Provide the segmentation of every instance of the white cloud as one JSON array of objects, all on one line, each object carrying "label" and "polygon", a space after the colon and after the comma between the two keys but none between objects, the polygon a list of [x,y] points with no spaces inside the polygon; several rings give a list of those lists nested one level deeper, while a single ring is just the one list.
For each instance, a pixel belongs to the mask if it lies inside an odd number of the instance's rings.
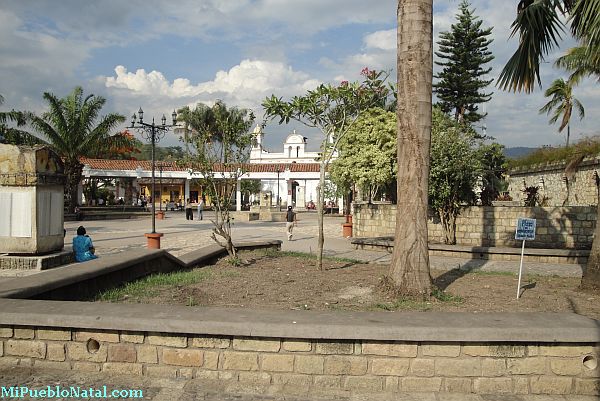
[{"label": "white cloud", "polygon": [[378,49],[386,51],[391,51],[395,52],[397,47],[397,33],[396,29],[389,29],[391,30],[378,31],[367,35],[362,39],[366,47],[372,49]]},{"label": "white cloud", "polygon": [[258,110],[263,99],[273,93],[279,96],[285,96],[300,95],[317,86],[319,81],[302,72],[295,71],[289,66],[282,63],[259,60],[244,60],[227,71],[222,70],[217,72],[213,80],[194,85],[188,79],[182,78],[175,79],[171,84],[162,73],[157,71],[146,72],[143,68],[131,73],[123,66],[116,66],[114,76],[104,78],[106,88],[118,90],[112,92],[112,96],[123,96],[122,90],[129,92],[125,96],[132,97],[151,96],[175,99],[181,99],[185,102],[210,101],[220,99],[230,104]]},{"label": "white cloud", "polygon": [[2,79],[1,92],[9,106],[18,109],[36,110],[40,107],[43,91],[67,92],[80,83],[76,75],[76,69],[90,56],[90,52],[98,45],[93,42],[83,42],[66,38],[59,38],[43,31],[36,31],[25,29],[27,23],[15,14],[9,11],[0,9],[0,55],[0,75]]}]

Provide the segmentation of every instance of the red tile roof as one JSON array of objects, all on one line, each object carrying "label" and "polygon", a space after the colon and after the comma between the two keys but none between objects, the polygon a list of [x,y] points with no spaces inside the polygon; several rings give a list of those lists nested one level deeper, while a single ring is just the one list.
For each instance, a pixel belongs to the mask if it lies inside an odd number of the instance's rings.
[{"label": "red tile roof", "polygon": [[[138,166],[147,171],[151,170],[151,161],[141,160],[121,160],[99,159],[92,159],[82,158],[81,161],[92,169],[97,170],[136,170]],[[282,174],[287,168],[292,172],[319,172],[319,163],[272,163],[268,164],[246,163],[243,168],[249,172],[255,172],[276,173],[278,168]],[[167,162],[161,161],[159,162],[163,167],[162,171],[187,171],[188,167],[180,166],[175,162]]]}]

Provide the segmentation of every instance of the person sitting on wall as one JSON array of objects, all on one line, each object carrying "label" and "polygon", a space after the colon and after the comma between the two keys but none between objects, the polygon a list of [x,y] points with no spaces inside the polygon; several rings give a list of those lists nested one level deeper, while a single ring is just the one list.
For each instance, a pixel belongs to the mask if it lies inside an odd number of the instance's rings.
[{"label": "person sitting on wall", "polygon": [[76,205],[74,211],[75,215],[75,219],[78,221],[84,220],[83,219],[83,213],[81,210],[79,205]]},{"label": "person sitting on wall", "polygon": [[75,254],[75,260],[78,262],[83,262],[98,258],[95,254],[95,249],[92,242],[91,238],[86,234],[86,230],[83,226],[79,226],[77,230],[77,236],[73,238],[73,250]]}]

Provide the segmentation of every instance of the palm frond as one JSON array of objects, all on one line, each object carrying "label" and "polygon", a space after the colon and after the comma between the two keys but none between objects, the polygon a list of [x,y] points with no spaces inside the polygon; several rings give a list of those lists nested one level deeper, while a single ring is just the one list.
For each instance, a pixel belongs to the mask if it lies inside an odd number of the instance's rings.
[{"label": "palm frond", "polygon": [[567,53],[556,60],[555,66],[566,70],[571,73],[569,80],[576,85],[585,77],[595,75],[599,81],[600,79],[600,47],[594,51],[590,53],[588,46],[581,46],[570,48]]},{"label": "palm frond", "polygon": [[591,55],[594,49],[600,47],[600,0],[577,0],[570,12],[571,16],[571,29],[574,36],[579,39],[584,41],[588,45],[587,52]]},{"label": "palm frond", "polygon": [[520,10],[519,14],[511,26],[512,30],[511,37],[518,33],[520,42],[516,51],[502,70],[497,82],[497,86],[504,90],[532,92],[536,82],[541,86],[541,81],[539,71],[539,65],[546,55],[558,45],[558,41],[561,39],[560,32],[564,32],[563,25],[557,12],[557,2],[552,0],[535,0]]},{"label": "palm frond", "polygon": [[573,104],[577,110],[579,116],[581,120],[582,119],[585,117],[585,111],[583,106],[579,100],[577,99],[573,99]]}]

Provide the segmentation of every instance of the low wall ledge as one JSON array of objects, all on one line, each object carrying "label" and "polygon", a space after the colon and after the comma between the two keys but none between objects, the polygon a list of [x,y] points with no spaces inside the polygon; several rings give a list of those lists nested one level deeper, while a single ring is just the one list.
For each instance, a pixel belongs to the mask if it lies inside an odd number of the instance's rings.
[{"label": "low wall ledge", "polygon": [[7,299],[0,299],[0,326],[27,326],[60,328],[175,333],[198,335],[354,340],[458,342],[534,342],[557,343],[600,343],[600,321],[571,313],[539,313],[395,312],[285,311],[279,310],[204,307],[192,307],[165,305],[125,304]]}]

